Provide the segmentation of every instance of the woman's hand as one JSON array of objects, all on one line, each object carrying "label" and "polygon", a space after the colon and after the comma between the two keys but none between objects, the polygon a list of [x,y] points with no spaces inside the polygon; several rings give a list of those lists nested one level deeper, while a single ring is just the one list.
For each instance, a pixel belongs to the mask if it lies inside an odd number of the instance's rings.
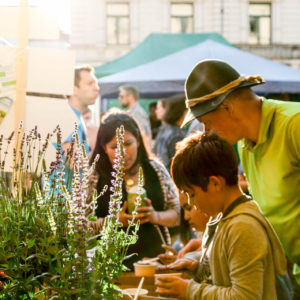
[{"label": "woman's hand", "polygon": [[165,253],[161,254],[158,255],[158,257],[162,263],[162,264],[167,265],[168,265],[176,261],[177,257],[177,251],[171,247],[166,245],[162,245],[162,246],[166,251]]},{"label": "woman's hand", "polygon": [[200,251],[202,247],[202,241],[199,239],[193,239],[189,241],[185,247],[178,252],[178,258],[182,258],[186,253],[194,251]]},{"label": "woman's hand", "polygon": [[155,279],[155,284],[157,288],[155,291],[161,295],[170,296],[176,296],[176,297],[181,299],[185,299],[186,295],[186,291],[188,286],[189,280],[186,280],[181,278],[165,275],[167,276],[157,277]]},{"label": "woman's hand", "polygon": [[154,210],[151,200],[147,198],[144,198],[143,201],[147,203],[145,204],[148,206],[140,207],[137,210],[137,214],[135,220],[140,220],[140,224],[143,224],[149,222],[153,224],[157,224],[158,216],[158,212]]},{"label": "woman's hand", "polygon": [[119,215],[119,220],[123,225],[124,227],[128,227],[128,220],[131,220],[132,219],[132,215],[126,213],[127,207],[127,201],[125,201],[123,205],[122,209]]}]

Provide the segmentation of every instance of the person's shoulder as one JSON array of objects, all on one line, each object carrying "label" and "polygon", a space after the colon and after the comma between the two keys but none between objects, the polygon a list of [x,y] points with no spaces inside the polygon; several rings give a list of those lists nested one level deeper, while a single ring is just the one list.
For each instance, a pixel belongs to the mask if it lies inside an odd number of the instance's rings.
[{"label": "person's shoulder", "polygon": [[175,151],[175,144],[185,138],[186,134],[184,131],[178,130],[174,130],[176,131],[172,131],[171,134],[169,134],[167,141],[167,145],[170,147],[174,148]]},{"label": "person's shoulder", "polygon": [[287,133],[287,138],[289,138],[289,132],[292,138],[294,135],[299,136],[300,118],[300,103],[296,102],[291,102],[277,101],[280,103],[276,103],[276,100],[274,100],[274,104],[276,107],[276,116],[275,120],[276,124],[286,131],[288,134]]},{"label": "person's shoulder", "polygon": [[251,213],[245,212],[246,213],[241,213],[237,215],[236,215],[228,220],[229,224],[231,224],[231,225],[240,227],[241,226],[246,227],[250,226],[253,227],[253,226],[255,227],[260,224],[259,223],[258,221]]},{"label": "person's shoulder", "polygon": [[261,242],[267,240],[267,234],[265,229],[263,225],[257,218],[250,214],[244,213],[246,214],[241,214],[237,215],[232,218],[226,220],[223,225],[225,229],[226,234],[229,238],[234,240],[238,240],[242,243],[244,243],[249,240],[249,241],[255,239],[256,241],[258,240]]},{"label": "person's shoulder", "polygon": [[300,160],[299,156],[300,152],[300,129],[299,131],[300,125],[300,112],[292,117],[288,120],[285,132],[286,134],[284,135],[285,141],[286,146],[290,153],[293,153],[294,158],[299,162]]},{"label": "person's shoulder", "polygon": [[183,138],[184,137],[187,135],[187,130],[183,128],[181,128],[178,126],[175,127],[174,135],[178,136]]},{"label": "person's shoulder", "polygon": [[170,178],[170,175],[164,164],[158,159],[156,158],[153,158],[149,159],[149,162],[152,167],[156,172],[159,176],[166,177]]},{"label": "person's shoulder", "polygon": [[[262,229],[268,226],[267,224],[268,222],[264,215],[263,215],[259,206],[255,200],[250,200],[252,201],[247,201],[238,205],[223,219],[222,218],[222,222],[227,223],[227,226],[231,227],[238,228],[242,227],[245,228],[249,227],[256,228],[255,231],[258,228]],[[235,229],[238,230],[240,229]]]},{"label": "person's shoulder", "polygon": [[133,109],[135,109],[137,111],[145,112],[146,114],[146,111],[145,110],[139,102],[136,102],[134,106],[133,105]]},{"label": "person's shoulder", "polygon": [[275,113],[283,118],[288,119],[292,118],[300,114],[300,103],[298,102],[284,101],[269,99],[265,99],[263,105],[271,109],[271,108],[275,110]]},{"label": "person's shoulder", "polygon": [[131,109],[130,111],[131,115],[132,115],[137,118],[140,118],[141,121],[148,121],[150,127],[150,122],[149,117],[147,113],[143,107],[137,102]]},{"label": "person's shoulder", "polygon": [[297,131],[299,131],[300,121],[300,103],[296,102],[288,102],[277,100],[268,99],[264,99],[263,104],[263,110],[266,116],[268,113],[272,118],[270,125],[274,128],[274,130],[284,138],[288,139],[288,140],[296,134],[297,136]]},{"label": "person's shoulder", "polygon": [[163,164],[159,159],[155,157],[151,157],[149,160],[150,165],[154,168],[157,169],[165,169],[165,168]]}]

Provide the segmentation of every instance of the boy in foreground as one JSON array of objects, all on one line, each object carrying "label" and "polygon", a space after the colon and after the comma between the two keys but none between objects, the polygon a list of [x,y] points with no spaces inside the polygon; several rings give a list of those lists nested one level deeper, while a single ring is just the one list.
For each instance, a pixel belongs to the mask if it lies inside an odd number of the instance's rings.
[{"label": "boy in foreground", "polygon": [[185,299],[257,299],[272,300],[277,299],[275,280],[276,275],[284,275],[286,271],[286,259],[278,237],[270,224],[262,214],[256,202],[243,194],[238,184],[238,163],[234,150],[230,144],[214,133],[203,134],[196,133],[177,144],[177,150],[172,162],[171,169],[173,179],[178,189],[188,194],[191,205],[195,205],[200,210],[213,218],[213,226],[208,225],[204,236],[201,262],[185,258],[180,259],[168,266],[169,269],[186,269],[190,271],[199,272],[202,263],[208,259],[211,276],[211,281],[205,280],[199,283],[194,280],[188,280],[172,277],[157,278],[156,284],[161,294],[172,295]]}]

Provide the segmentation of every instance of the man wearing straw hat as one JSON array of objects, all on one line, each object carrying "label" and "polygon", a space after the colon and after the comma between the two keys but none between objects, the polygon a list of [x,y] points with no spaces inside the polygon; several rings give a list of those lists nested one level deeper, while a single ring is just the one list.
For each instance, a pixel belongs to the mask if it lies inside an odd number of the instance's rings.
[{"label": "man wearing straw hat", "polygon": [[240,157],[250,188],[250,192],[259,204],[264,214],[272,224],[282,243],[286,254],[290,262],[294,264],[294,273],[296,280],[300,284],[300,155],[300,103],[295,103],[270,100],[257,96],[250,87],[264,83],[260,76],[251,76],[247,77],[239,74],[234,68],[222,60],[201,60],[192,70],[185,83],[186,101],[188,112],[182,126],[186,125],[196,118],[205,124],[205,131],[214,130],[232,144],[238,143]]}]

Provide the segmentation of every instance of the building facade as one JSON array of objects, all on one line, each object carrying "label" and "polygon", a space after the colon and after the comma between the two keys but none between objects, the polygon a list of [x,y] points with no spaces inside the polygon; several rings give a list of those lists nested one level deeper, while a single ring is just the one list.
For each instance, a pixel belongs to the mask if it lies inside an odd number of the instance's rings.
[{"label": "building facade", "polygon": [[300,69],[300,0],[156,0],[72,0],[71,15],[71,23],[70,48],[76,51],[77,63],[87,63],[98,65],[111,61],[125,54],[140,43],[151,33],[178,33],[182,32],[193,33],[217,32],[221,34],[231,43],[242,49],[264,57],[296,67]]}]

